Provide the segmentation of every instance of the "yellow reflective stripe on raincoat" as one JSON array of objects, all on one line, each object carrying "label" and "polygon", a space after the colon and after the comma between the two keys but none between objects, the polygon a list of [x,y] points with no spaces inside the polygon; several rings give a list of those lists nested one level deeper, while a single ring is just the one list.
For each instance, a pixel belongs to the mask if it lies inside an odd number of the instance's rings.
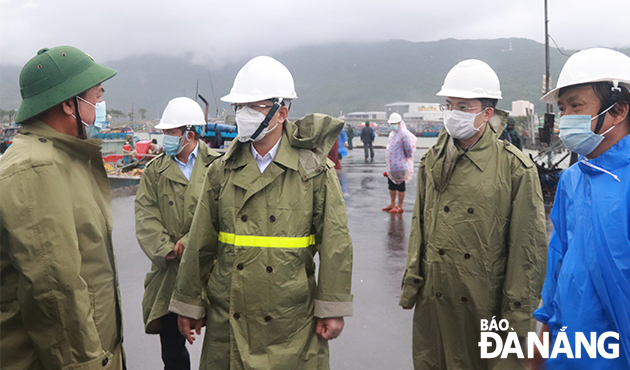
[{"label": "yellow reflective stripe on raincoat", "polygon": [[236,235],[231,233],[219,232],[219,241],[227,244],[231,244],[235,246],[260,247],[265,248],[306,248],[315,244],[315,235],[313,235],[302,237],[276,237],[262,236]]}]

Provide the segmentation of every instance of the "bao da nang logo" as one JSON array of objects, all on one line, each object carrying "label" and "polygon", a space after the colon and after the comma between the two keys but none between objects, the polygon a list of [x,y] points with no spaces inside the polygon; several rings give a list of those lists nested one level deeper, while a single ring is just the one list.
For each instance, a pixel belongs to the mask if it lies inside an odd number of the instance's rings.
[{"label": "bao da nang logo", "polygon": [[[527,358],[534,358],[534,348],[537,348],[543,358],[555,358],[562,353],[568,358],[580,358],[584,357],[614,359],[619,357],[619,334],[615,332],[605,332],[598,336],[593,332],[589,333],[575,332],[572,342],[565,331],[568,327],[563,327],[558,333],[551,349],[550,346],[550,336],[548,332],[543,333],[542,343],[536,332],[529,332],[526,338],[520,339],[510,326],[508,321],[504,319],[497,322],[493,316],[492,320],[481,320],[481,339],[478,344],[481,350],[481,358],[506,358],[510,354],[514,354],[519,358],[526,358],[522,346],[526,343]],[[499,332],[507,332],[507,336],[499,334]]]}]

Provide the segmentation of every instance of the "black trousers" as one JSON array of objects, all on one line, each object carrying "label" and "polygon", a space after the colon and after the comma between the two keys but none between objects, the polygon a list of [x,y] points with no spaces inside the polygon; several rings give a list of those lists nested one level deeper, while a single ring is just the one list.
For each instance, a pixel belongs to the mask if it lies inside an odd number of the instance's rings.
[{"label": "black trousers", "polygon": [[190,370],[190,360],[188,351],[186,347],[186,340],[184,336],[182,336],[178,329],[177,319],[177,315],[173,313],[170,313],[160,318],[161,324],[160,337],[162,358],[165,370]]},{"label": "black trousers", "polygon": [[374,154],[373,143],[371,142],[364,142],[364,149],[365,159],[368,159],[368,154],[370,154],[370,158],[372,159],[374,158]]}]

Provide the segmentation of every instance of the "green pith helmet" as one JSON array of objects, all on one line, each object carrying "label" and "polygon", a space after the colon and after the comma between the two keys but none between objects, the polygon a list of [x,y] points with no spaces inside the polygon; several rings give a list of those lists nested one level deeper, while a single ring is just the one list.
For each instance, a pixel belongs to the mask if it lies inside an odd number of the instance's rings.
[{"label": "green pith helmet", "polygon": [[40,50],[23,68],[20,74],[20,84],[22,100],[16,119],[16,123],[20,123],[41,113],[105,81],[116,75],[117,71],[94,62],[92,57],[78,49],[70,46],[60,46],[49,49],[45,48]]}]

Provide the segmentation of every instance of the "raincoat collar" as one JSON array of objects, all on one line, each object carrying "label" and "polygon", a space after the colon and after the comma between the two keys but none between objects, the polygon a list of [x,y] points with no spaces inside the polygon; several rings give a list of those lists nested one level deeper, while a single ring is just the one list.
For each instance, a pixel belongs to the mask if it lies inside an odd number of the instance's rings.
[{"label": "raincoat collar", "polygon": [[496,108],[494,114],[486,124],[486,128],[482,136],[469,150],[465,151],[458,146],[458,152],[461,151],[473,162],[480,171],[484,171],[489,160],[492,155],[492,149],[494,142],[501,134],[506,123],[507,123],[508,113],[497,109]]},{"label": "raincoat collar", "polygon": [[[237,140],[235,140],[229,147],[225,155],[226,167],[232,169],[236,169],[253,163],[253,165],[257,167],[255,160],[251,152],[250,143],[243,143]],[[272,163],[276,163],[296,171],[298,167],[298,156],[297,149],[290,145],[286,128],[289,121],[287,120],[283,126],[283,132],[277,152],[272,161]]]},{"label": "raincoat collar", "polygon": [[[165,153],[161,155],[165,157],[157,169],[158,173],[162,174],[171,180],[184,184],[188,184],[189,182],[186,178],[177,164],[173,157],[166,156]],[[203,141],[199,140],[197,150],[198,148],[198,153],[194,167],[193,168],[193,172],[200,165],[206,167],[211,163],[213,157],[219,156],[219,154],[210,149]]]},{"label": "raincoat collar", "polygon": [[445,190],[450,180],[451,175],[459,157],[466,156],[483,173],[492,155],[495,147],[494,143],[502,131],[508,116],[507,112],[495,109],[495,113],[488,122],[483,135],[468,151],[465,151],[455,143],[454,139],[447,133],[445,129],[442,130],[434,147],[437,153],[436,160],[431,170],[434,174],[434,181],[436,189],[441,192]]},{"label": "raincoat collar", "polygon": [[66,152],[71,154],[76,157],[82,157],[86,160],[102,159],[101,150],[102,140],[93,138],[85,140],[61,133],[55,130],[44,122],[34,118],[25,122],[21,127],[19,131],[20,134],[28,135],[30,134],[39,136],[52,142],[55,147]]},{"label": "raincoat collar", "polygon": [[[591,175],[602,174],[606,172],[615,170],[630,163],[630,135],[627,135],[606,151],[594,159],[589,160],[582,156],[579,157],[578,166],[582,172]],[[591,167],[583,162],[583,161],[590,163]]]},{"label": "raincoat collar", "polygon": [[[316,173],[316,169],[326,167],[327,156],[343,127],[343,121],[323,114],[310,114],[294,122],[286,120],[283,127],[283,135],[276,155],[273,162],[297,171],[300,162],[304,168],[307,173]],[[224,157],[226,168],[236,169],[255,162],[254,158],[248,145],[235,140],[230,146]]]}]

